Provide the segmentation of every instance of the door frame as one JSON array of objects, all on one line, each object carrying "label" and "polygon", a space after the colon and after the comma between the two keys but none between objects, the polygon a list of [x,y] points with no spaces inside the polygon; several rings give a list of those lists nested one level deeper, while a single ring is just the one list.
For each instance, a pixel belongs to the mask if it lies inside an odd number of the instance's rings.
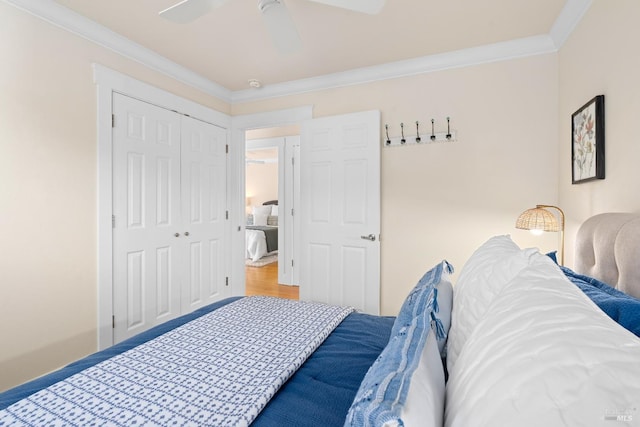
[{"label": "door frame", "polygon": [[[300,144],[300,135],[281,136],[246,140],[246,151],[274,148],[277,149],[278,173],[278,203],[280,209],[278,223],[278,284],[291,285],[299,285],[299,281],[294,272],[291,262],[297,258],[295,251],[297,247],[296,237],[299,232],[296,226],[298,221],[294,221],[293,212],[299,212],[299,199],[300,195],[299,182],[299,174],[295,174],[295,168],[299,169],[299,156],[296,157],[293,147]],[[286,254],[290,254],[289,259],[285,259]],[[294,159],[298,164],[294,164]]]},{"label": "door frame", "polygon": [[[227,145],[230,140],[231,117],[222,113],[143,82],[99,64],[92,64],[94,81],[97,89],[97,216],[97,259],[98,263],[97,276],[98,285],[97,292],[97,349],[100,350],[113,345],[113,305],[113,275],[112,196],[112,169],[113,165],[112,152],[112,94],[116,92],[166,109],[180,112],[221,127],[227,129]],[[229,184],[233,175],[227,167],[227,205],[231,210],[236,205],[230,202]],[[231,240],[230,224],[227,224],[226,239]],[[231,258],[227,256],[225,269],[229,273]]]},{"label": "door frame", "polygon": [[231,251],[231,291],[233,295],[240,296],[245,295],[246,278],[245,273],[245,258],[246,254],[244,228],[246,221],[245,210],[246,194],[245,169],[246,131],[250,130],[283,126],[298,125],[304,121],[312,118],[313,106],[306,106],[268,112],[240,115],[231,117],[231,142],[229,156],[229,170],[231,171],[229,181],[230,207],[232,224]]}]

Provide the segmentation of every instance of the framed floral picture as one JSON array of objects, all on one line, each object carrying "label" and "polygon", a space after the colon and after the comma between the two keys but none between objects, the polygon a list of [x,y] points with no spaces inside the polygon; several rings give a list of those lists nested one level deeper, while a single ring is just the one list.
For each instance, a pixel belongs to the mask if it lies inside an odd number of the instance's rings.
[{"label": "framed floral picture", "polygon": [[605,178],[605,133],[604,110],[604,95],[598,95],[589,101],[572,115],[572,183],[575,184]]}]

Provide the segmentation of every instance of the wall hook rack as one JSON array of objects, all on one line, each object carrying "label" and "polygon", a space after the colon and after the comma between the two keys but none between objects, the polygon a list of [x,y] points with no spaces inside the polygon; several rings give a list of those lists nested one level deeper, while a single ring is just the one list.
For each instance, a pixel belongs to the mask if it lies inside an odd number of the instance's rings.
[{"label": "wall hook rack", "polygon": [[404,122],[400,122],[400,136],[394,137],[389,137],[389,124],[385,124],[385,134],[386,138],[384,142],[384,147],[389,147],[409,145],[424,145],[437,142],[451,142],[456,141],[456,131],[451,129],[451,117],[446,117],[447,126],[446,131],[436,132],[436,120],[432,118],[431,121],[431,133],[428,139],[420,137],[420,122],[415,120],[416,130],[415,137],[411,136],[405,136],[404,127]]}]

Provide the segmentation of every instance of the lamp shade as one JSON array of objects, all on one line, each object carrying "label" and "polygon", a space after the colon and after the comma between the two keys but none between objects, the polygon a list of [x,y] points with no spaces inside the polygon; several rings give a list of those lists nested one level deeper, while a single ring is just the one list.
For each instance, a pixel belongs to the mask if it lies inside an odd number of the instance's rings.
[{"label": "lamp shade", "polygon": [[[563,211],[559,207],[551,205],[537,205],[535,208],[526,210],[516,219],[516,228],[521,229],[536,231],[559,232],[560,236],[560,265],[564,265],[564,238],[565,216]],[[557,210],[560,221],[559,223],[556,217],[545,208],[551,208]]]},{"label": "lamp shade", "polygon": [[519,216],[516,221],[516,228],[528,230],[538,230],[552,232],[556,232],[560,231],[560,227],[556,218],[553,214],[544,208],[537,207],[532,209],[528,209]]}]

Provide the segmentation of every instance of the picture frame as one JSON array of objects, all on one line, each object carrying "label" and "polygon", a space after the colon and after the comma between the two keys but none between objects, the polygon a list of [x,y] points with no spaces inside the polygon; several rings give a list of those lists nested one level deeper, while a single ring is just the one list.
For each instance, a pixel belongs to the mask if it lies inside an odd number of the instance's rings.
[{"label": "picture frame", "polygon": [[572,184],[576,184],[605,178],[605,144],[604,95],[597,95],[572,114]]}]

